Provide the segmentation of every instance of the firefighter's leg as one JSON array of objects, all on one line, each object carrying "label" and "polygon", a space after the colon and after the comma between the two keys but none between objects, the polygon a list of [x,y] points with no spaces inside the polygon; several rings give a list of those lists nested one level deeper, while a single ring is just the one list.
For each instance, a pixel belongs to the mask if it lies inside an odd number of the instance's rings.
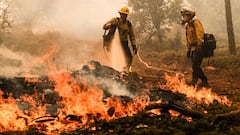
[{"label": "firefighter's leg", "polygon": [[198,80],[197,76],[196,75],[196,71],[193,70],[192,75],[192,80],[190,84],[194,86],[195,86]]},{"label": "firefighter's leg", "polygon": [[133,57],[132,56],[130,49],[128,45],[128,41],[121,41],[124,53],[126,61],[126,67],[124,67],[127,73],[128,72],[129,72],[132,62]]},{"label": "firefighter's leg", "polygon": [[195,85],[197,82],[199,78],[199,71],[202,69],[200,67],[202,59],[201,58],[198,52],[196,51],[193,52],[192,61],[192,72],[193,70],[192,75],[192,83]]},{"label": "firefighter's leg", "polygon": [[205,76],[203,71],[201,70],[203,69],[200,69],[199,74],[199,78],[201,79],[202,83],[199,85],[204,86],[209,86],[208,80],[206,76]]},{"label": "firefighter's leg", "polygon": [[202,54],[201,52],[196,51],[193,56],[193,63],[192,67],[194,75],[193,74],[193,78],[200,79],[201,79],[202,83],[201,85],[208,86],[208,83],[207,78],[204,74],[204,73],[201,68],[201,64],[203,59]]}]

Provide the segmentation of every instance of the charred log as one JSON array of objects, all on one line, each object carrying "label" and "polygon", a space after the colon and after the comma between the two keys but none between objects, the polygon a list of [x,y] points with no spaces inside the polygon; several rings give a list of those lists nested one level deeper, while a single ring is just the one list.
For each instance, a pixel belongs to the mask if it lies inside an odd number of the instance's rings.
[{"label": "charred log", "polygon": [[79,121],[77,122],[82,123],[82,119],[81,121],[82,116],[70,115],[70,114],[66,116],[65,119],[66,120],[75,121]]},{"label": "charred log", "polygon": [[212,128],[212,126],[217,124],[221,121],[226,121],[226,120],[234,122],[237,122],[234,124],[239,124],[239,121],[235,121],[240,119],[240,109],[237,110],[235,110],[227,113],[214,115],[214,117],[213,115],[214,119],[211,123],[210,125]]},{"label": "charred log", "polygon": [[192,117],[195,118],[203,118],[204,116],[205,115],[200,112],[193,110],[190,109],[182,106],[180,105],[175,104],[171,102],[168,103],[156,104],[148,106],[145,109],[146,111],[154,109],[163,109],[163,112],[168,112],[170,110],[174,110],[186,116]]},{"label": "charred log", "polygon": [[51,121],[55,120],[57,117],[58,116],[42,116],[40,117],[39,117],[33,120],[35,122],[39,123]]},{"label": "charred log", "polygon": [[3,90],[4,94],[3,96],[6,98],[10,95],[14,97],[14,98],[18,98],[22,95],[27,94],[31,95],[35,93],[34,89],[35,91],[35,89],[39,90],[36,92],[43,92],[44,89],[53,89],[54,87],[53,82],[48,80],[46,77],[40,78],[29,78],[30,79],[38,79],[38,81],[36,82],[27,82],[26,79],[29,79],[24,77],[18,77],[10,78],[0,77],[0,89]]}]

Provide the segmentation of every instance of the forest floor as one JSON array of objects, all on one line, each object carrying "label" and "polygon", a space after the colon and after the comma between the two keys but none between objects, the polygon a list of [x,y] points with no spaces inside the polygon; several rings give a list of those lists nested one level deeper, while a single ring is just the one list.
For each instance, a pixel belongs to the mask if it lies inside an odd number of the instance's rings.
[{"label": "forest floor", "polygon": [[[208,79],[212,91],[220,95],[226,96],[232,101],[236,103],[240,103],[240,82],[239,84],[240,77],[239,73],[240,73],[240,62],[239,54],[235,56],[227,55],[221,53],[217,51],[214,57],[208,58],[203,59],[202,66],[201,66],[204,72]],[[191,81],[191,75],[192,71],[191,66],[191,62],[185,55],[184,51],[180,53],[177,53],[173,51],[169,51],[161,53],[152,50],[151,49],[151,53],[145,53],[150,51],[145,51],[142,53],[140,52],[141,59],[149,65],[161,70],[159,71],[146,67],[145,64],[140,61],[137,56],[135,56],[133,68],[137,73],[148,76],[156,76],[161,75],[163,71],[167,73],[168,70],[185,75],[184,77],[187,82]]]}]

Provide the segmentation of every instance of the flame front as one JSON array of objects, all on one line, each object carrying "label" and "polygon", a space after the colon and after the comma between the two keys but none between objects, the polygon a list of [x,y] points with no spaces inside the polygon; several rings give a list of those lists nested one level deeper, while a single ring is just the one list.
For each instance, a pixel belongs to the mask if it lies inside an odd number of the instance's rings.
[{"label": "flame front", "polygon": [[[62,70],[62,71],[50,73],[48,76],[49,80],[54,82],[54,91],[59,94],[61,98],[58,102],[57,116],[53,117],[53,120],[41,123],[36,121],[39,117],[46,116],[52,117],[46,112],[47,104],[38,104],[39,95],[36,89],[36,93],[30,96],[28,95],[23,95],[17,100],[11,97],[4,99],[1,95],[0,104],[0,108],[1,110],[0,115],[1,123],[0,130],[1,132],[8,131],[26,131],[32,125],[39,128],[42,132],[44,127],[44,133],[50,134],[55,132],[68,131],[73,130],[82,126],[95,122],[95,120],[99,120],[103,119],[108,120],[115,119],[127,116],[131,116],[143,110],[148,105],[155,103],[159,101],[150,102],[149,97],[144,96],[140,96],[136,97],[130,102],[125,103],[116,96],[106,98],[103,102],[104,94],[103,90],[94,85],[89,87],[82,77],[73,77],[66,71]],[[163,87],[173,90],[174,92],[178,92],[186,94],[188,98],[193,99],[197,102],[204,102],[210,104],[213,100],[217,100],[225,104],[231,103],[228,100],[213,93],[212,93],[210,89],[202,89],[197,91],[193,88],[186,85],[179,80],[174,77],[166,76],[168,83]],[[69,115],[73,115],[79,118],[73,121],[67,119]],[[34,82],[39,81],[36,79],[30,80],[32,79],[24,79],[29,82]],[[23,109],[23,104],[27,103],[29,107],[32,106],[27,109]],[[177,116],[178,114],[170,112],[173,116]],[[112,113],[108,111],[112,109]],[[3,91],[0,94],[3,95]],[[158,111],[158,114],[162,113]]]},{"label": "flame front", "polygon": [[[53,73],[49,74],[49,79],[55,83],[54,91],[58,93],[61,99],[58,103],[59,107],[57,111],[57,116],[54,121],[47,122],[41,123],[36,122],[36,119],[43,116],[51,116],[46,111],[47,104],[42,105],[37,102],[39,97],[37,92],[33,95],[26,95],[22,96],[17,100],[11,97],[7,99],[1,98],[0,102],[0,106],[1,110],[0,115],[1,121],[2,119],[0,130],[1,132],[18,130],[16,131],[23,131],[28,130],[29,126],[33,125],[40,128],[45,127],[44,132],[50,134],[54,132],[67,131],[73,130],[84,125],[94,122],[94,118],[99,120],[103,119],[108,120],[114,119],[126,116],[131,116],[144,109],[150,100],[145,97],[137,97],[130,102],[126,104],[122,103],[122,101],[116,97],[108,97],[104,103],[103,98],[103,91],[96,86],[87,86],[82,78],[73,78],[68,72],[62,71],[58,73]],[[76,121],[69,121],[65,118],[70,115],[79,116],[80,120]],[[114,108],[114,111],[112,115],[109,115],[109,109]],[[37,79],[32,80],[26,78],[25,80],[29,82],[36,82]],[[31,107],[27,109],[23,109],[24,103]]]},{"label": "flame front", "polygon": [[7,130],[16,131],[22,131],[27,129],[26,124],[26,122],[24,118],[25,116],[22,111],[23,110],[20,110],[16,103],[16,101],[15,99],[10,97],[11,98],[6,99],[2,98],[3,93],[4,92],[0,91],[0,121],[1,119],[0,126],[0,132],[9,131]]},{"label": "flame front", "polygon": [[165,85],[159,86],[162,87],[164,89],[168,89],[174,91],[172,92],[176,92],[184,94],[190,99],[191,99],[197,102],[209,104],[216,100],[220,103],[230,106],[233,103],[226,98],[228,97],[223,96],[219,96],[215,93],[212,92],[211,88],[207,88],[203,87],[204,88],[199,89],[196,87],[190,86],[186,84],[184,79],[180,80],[177,76],[171,77],[173,76],[167,76],[169,75],[165,74],[165,77],[167,81],[167,84]]},{"label": "flame front", "polygon": [[[119,98],[117,96],[109,97],[104,97],[104,91],[95,85],[88,85],[85,79],[79,76],[74,78],[70,73],[65,70],[58,70],[48,59],[57,51],[54,45],[49,52],[43,56],[37,59],[33,63],[47,62],[50,67],[48,73],[48,79],[53,82],[55,88],[48,91],[59,94],[60,99],[56,101],[57,107],[56,114],[53,116],[47,112],[48,103],[41,103],[46,97],[35,88],[35,94],[31,95],[24,95],[16,99],[10,96],[6,99],[2,97],[4,92],[0,91],[0,132],[13,131],[26,131],[30,126],[34,126],[45,132],[47,134],[64,131],[69,131],[94,122],[103,119],[108,120],[115,119],[127,116],[131,116],[145,109],[146,106],[152,104],[161,102],[161,98],[159,101],[150,102],[150,98],[145,95],[136,97],[129,102],[125,103]],[[166,75],[167,84],[159,87],[181,93],[186,94],[189,99],[192,99],[197,102],[203,102],[208,104],[216,100],[224,104],[230,105],[232,103],[225,97],[219,96],[211,91],[211,89],[204,88],[200,90],[188,86],[176,77],[171,77]],[[26,78],[25,81],[37,83],[40,80],[36,78]],[[160,110],[155,110],[155,114],[161,114]],[[51,120],[40,120],[40,118],[45,118],[45,117]],[[69,120],[73,115],[75,120]],[[178,115],[172,112],[173,116],[177,116]]]}]

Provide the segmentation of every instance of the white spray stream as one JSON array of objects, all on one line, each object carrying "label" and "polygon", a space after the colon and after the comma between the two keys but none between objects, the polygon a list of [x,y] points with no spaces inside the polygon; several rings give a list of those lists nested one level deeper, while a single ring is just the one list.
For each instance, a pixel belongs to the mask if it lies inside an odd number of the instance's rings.
[{"label": "white spray stream", "polygon": [[121,71],[123,70],[123,66],[124,68],[127,64],[126,65],[126,60],[124,54],[122,46],[120,42],[118,29],[116,29],[112,43],[111,54],[111,67],[112,67],[116,70]]}]

